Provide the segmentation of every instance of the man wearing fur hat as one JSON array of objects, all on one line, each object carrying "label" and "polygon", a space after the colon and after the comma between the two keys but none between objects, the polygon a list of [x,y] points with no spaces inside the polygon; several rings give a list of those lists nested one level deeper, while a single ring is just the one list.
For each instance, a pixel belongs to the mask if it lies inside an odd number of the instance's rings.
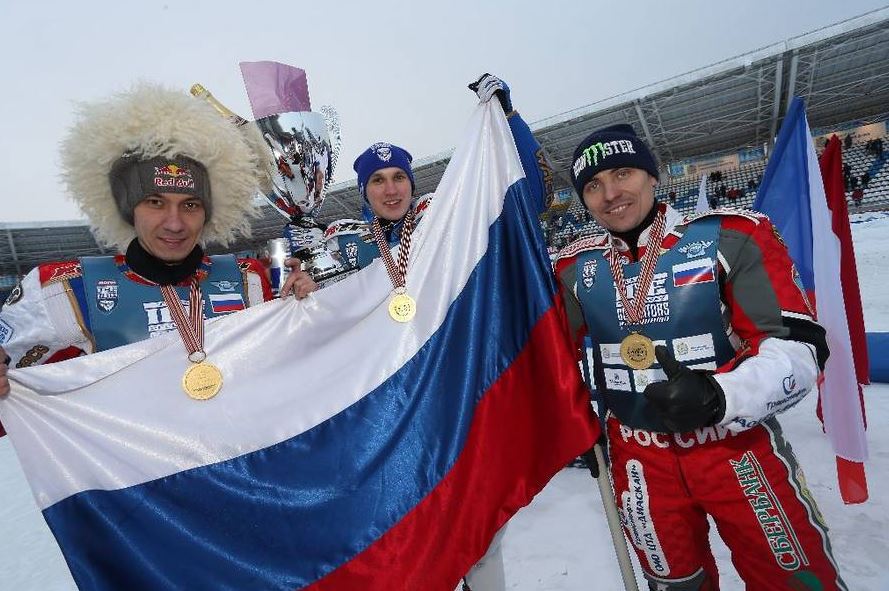
[{"label": "man wearing fur hat", "polygon": [[785,246],[767,218],[758,213],[723,209],[686,217],[653,198],[659,173],[652,153],[628,124],[599,129],[581,142],[574,153],[570,173],[575,189],[590,213],[607,233],[570,244],[559,254],[555,266],[569,321],[580,342],[587,332],[590,368],[606,423],[614,488],[627,537],[633,544],[651,590],[716,590],[720,583],[708,539],[708,514],[731,550],[737,571],[751,589],[845,589],[832,557],[827,531],[774,415],[793,406],[814,387],[828,355],[824,329],[816,323]]},{"label": "man wearing fur hat", "polygon": [[10,392],[5,370],[12,364],[18,367],[54,362],[116,347],[178,330],[168,303],[187,309],[199,304],[207,318],[228,314],[271,298],[270,289],[259,261],[231,256],[205,256],[201,242],[229,243],[237,234],[248,232],[253,196],[261,178],[255,155],[236,128],[204,102],[182,93],[144,84],[107,101],[85,106],[62,147],[63,176],[70,192],[88,218],[97,240],[118,249],[122,254],[42,264],[28,273],[0,311],[0,322],[5,327],[0,352],[0,395]]}]

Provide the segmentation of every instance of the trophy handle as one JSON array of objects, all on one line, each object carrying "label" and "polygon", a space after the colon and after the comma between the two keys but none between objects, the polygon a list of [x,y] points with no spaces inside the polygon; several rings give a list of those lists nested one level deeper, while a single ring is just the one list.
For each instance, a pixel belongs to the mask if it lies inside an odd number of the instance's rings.
[{"label": "trophy handle", "polygon": [[331,105],[323,105],[321,108],[321,113],[325,120],[327,126],[331,144],[331,152],[328,164],[328,170],[326,171],[325,188],[329,187],[333,181],[333,172],[335,168],[342,145],[342,141],[340,123],[338,113]]},{"label": "trophy handle", "polygon": [[269,150],[277,167],[271,174],[272,194],[263,194],[267,201],[280,213],[290,220],[297,212],[297,207],[289,197],[285,187],[282,183],[282,177],[289,176],[292,178],[293,172],[291,168],[287,163],[282,146],[270,133],[264,133],[263,136],[267,142]]}]

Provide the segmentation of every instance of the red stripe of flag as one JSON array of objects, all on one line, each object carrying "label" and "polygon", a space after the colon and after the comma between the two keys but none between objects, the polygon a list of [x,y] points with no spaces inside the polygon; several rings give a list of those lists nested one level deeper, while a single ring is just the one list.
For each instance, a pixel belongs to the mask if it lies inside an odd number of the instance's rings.
[{"label": "red stripe of flag", "polygon": [[[486,393],[477,406],[465,445],[453,467],[426,497],[398,523],[350,561],[304,589],[318,591],[414,589],[452,591],[459,580],[485,552],[494,535],[516,511],[525,506],[568,461],[592,447],[599,434],[599,424],[591,410],[589,395],[577,370],[576,358],[565,336],[559,302],[536,324],[524,349]],[[430,537],[430,523],[449,523],[452,536]]]}]

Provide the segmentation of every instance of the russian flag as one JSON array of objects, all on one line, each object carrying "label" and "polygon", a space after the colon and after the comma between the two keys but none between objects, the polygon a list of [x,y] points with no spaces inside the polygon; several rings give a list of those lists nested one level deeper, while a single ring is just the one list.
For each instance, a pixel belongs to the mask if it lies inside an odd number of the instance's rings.
[{"label": "russian flag", "polygon": [[845,299],[854,292],[844,289],[843,283],[849,275],[842,272],[841,259],[854,266],[854,254],[842,251],[842,242],[835,228],[844,226],[848,235],[848,217],[841,219],[846,207],[830,210],[802,99],[796,96],[787,111],[753,208],[768,215],[783,237],[797,268],[804,288],[813,298],[819,323],[826,329],[830,355],[825,368],[820,400],[822,405],[824,428],[837,457],[840,488],[845,502],[863,502],[868,497],[863,463],[868,457],[863,411],[850,336],[850,326],[863,320],[847,317],[847,309],[853,309]]},{"label": "russian flag", "polygon": [[393,287],[380,261],[303,301],[277,300],[217,320],[206,326],[205,349],[225,378],[220,394],[207,401],[191,401],[182,390],[181,381],[189,361],[176,333],[57,364],[10,371],[13,392],[0,401],[0,413],[36,498],[80,589],[450,590],[485,551],[496,531],[572,458],[592,446],[599,433],[568,334],[531,195],[503,111],[494,100],[478,108],[412,241],[406,289],[417,301],[417,314],[409,324],[393,322],[386,311]]},{"label": "russian flag", "polygon": [[209,294],[209,299],[212,311],[216,314],[228,313],[243,310],[246,308],[242,297],[240,293],[224,293],[222,294]]},{"label": "russian flag", "polygon": [[715,280],[714,265],[712,258],[702,258],[675,265],[672,267],[673,278],[673,282],[676,287],[702,283],[711,282]]}]

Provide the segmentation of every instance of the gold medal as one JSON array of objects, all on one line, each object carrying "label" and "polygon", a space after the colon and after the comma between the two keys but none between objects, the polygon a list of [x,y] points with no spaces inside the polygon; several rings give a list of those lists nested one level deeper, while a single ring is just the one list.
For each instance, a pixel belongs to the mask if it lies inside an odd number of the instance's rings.
[{"label": "gold medal", "polygon": [[212,398],[220,391],[223,381],[223,376],[219,369],[214,365],[208,362],[193,363],[186,371],[182,380],[182,384],[183,388],[190,398],[197,400],[206,400]]},{"label": "gold medal", "polygon": [[406,293],[396,293],[389,303],[388,309],[391,318],[399,322],[406,323],[414,318],[416,311],[416,303],[414,299]]},{"label": "gold medal", "polygon": [[651,367],[655,361],[654,346],[653,342],[646,336],[637,332],[632,332],[622,340],[620,347],[620,355],[625,364],[634,369],[639,370],[647,369]]}]

